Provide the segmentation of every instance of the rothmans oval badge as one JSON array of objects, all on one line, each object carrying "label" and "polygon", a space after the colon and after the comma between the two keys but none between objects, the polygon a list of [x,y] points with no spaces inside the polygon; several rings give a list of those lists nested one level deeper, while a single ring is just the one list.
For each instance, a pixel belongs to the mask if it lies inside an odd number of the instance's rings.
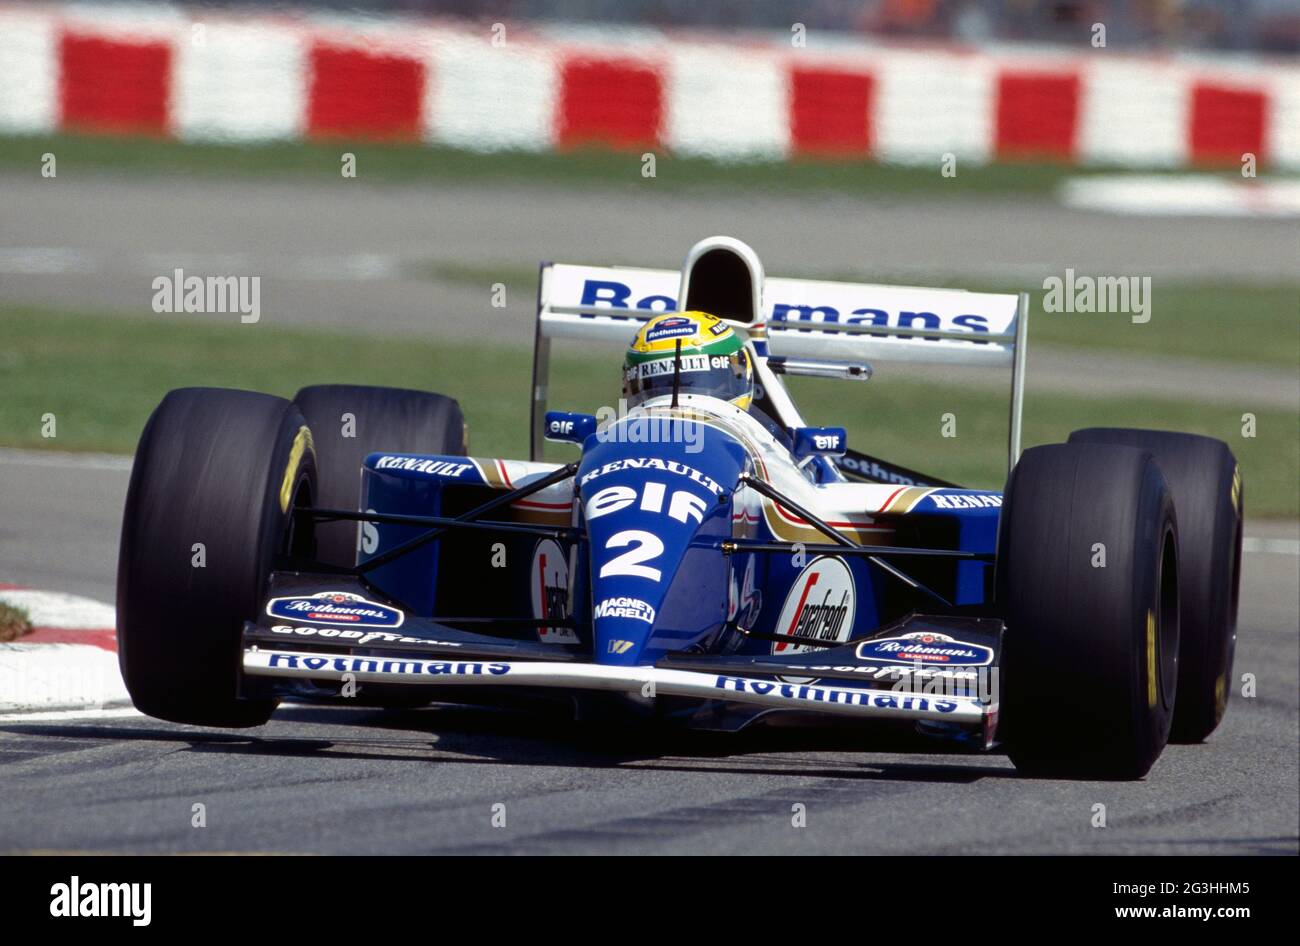
[{"label": "rothmans oval badge", "polygon": [[913,632],[899,637],[870,640],[859,644],[855,654],[860,660],[899,664],[913,664],[917,663],[950,666],[982,666],[991,664],[993,660],[993,649],[986,646],[959,641],[945,635],[931,632]]},{"label": "rothmans oval badge", "polygon": [[404,612],[378,602],[371,601],[353,593],[338,591],[327,591],[308,596],[273,597],[267,604],[266,613],[271,616],[290,620],[343,625],[357,627],[370,627],[393,628],[400,626],[404,620]]}]

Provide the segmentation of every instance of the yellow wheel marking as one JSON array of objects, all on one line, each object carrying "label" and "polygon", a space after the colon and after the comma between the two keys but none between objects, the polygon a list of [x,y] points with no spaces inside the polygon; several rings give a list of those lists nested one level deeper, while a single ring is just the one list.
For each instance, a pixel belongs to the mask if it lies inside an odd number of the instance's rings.
[{"label": "yellow wheel marking", "polygon": [[1156,640],[1156,632],[1154,614],[1149,608],[1147,618],[1147,696],[1149,708],[1154,708],[1157,700]]},{"label": "yellow wheel marking", "polygon": [[311,433],[307,426],[301,426],[295,435],[282,481],[279,494],[279,502],[282,513],[287,513],[303,456],[306,452],[310,451],[314,454],[314,446]]}]

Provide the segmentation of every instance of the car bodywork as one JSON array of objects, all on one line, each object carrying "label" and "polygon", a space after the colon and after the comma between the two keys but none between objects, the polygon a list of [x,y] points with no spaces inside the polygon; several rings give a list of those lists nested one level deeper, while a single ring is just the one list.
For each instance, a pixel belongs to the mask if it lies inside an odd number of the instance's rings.
[{"label": "car bodywork", "polygon": [[[299,511],[315,521],[357,520],[358,560],[349,570],[287,560],[273,575],[261,616],[243,627],[243,692],[329,698],[351,686],[386,692],[424,687],[432,700],[456,699],[461,688],[500,687],[622,693],[629,705],[701,725],[732,729],[775,711],[919,722],[930,731],[992,745],[998,722],[996,677],[1004,625],[991,598],[1001,494],[963,488],[848,449],[842,429],[807,427],[781,380],[790,373],[865,379],[871,362],[885,360],[1001,366],[1011,370],[1010,461],[1018,455],[1026,314],[1024,296],[766,278],[754,251],[734,240],[715,237],[697,244],[679,272],[544,264],[540,274],[529,460],[375,452],[363,462],[357,509]],[[713,398],[687,395],[603,410],[600,417],[547,410],[550,346],[556,338],[627,343],[641,319],[680,308],[702,308],[722,317],[749,338],[760,394],[748,412]],[[546,439],[577,443],[581,455],[571,463],[546,462],[541,447]]]}]

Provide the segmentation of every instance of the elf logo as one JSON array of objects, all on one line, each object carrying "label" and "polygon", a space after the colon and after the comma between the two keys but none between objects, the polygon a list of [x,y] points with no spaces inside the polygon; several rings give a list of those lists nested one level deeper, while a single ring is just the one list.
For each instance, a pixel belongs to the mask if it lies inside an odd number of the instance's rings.
[{"label": "elf logo", "polygon": [[[535,619],[567,619],[569,610],[569,571],[567,558],[556,541],[547,539],[538,543],[533,555],[530,586],[532,614]],[[538,629],[539,640],[549,643],[576,643],[578,639],[572,628],[543,626]]]},{"label": "elf logo", "polygon": [[[775,629],[778,634],[830,642],[845,642],[851,634],[855,615],[855,584],[850,570],[840,559],[823,557],[815,560],[804,569],[794,583],[786,599]],[[773,654],[792,654],[824,650],[822,648],[781,641],[774,644]]]}]

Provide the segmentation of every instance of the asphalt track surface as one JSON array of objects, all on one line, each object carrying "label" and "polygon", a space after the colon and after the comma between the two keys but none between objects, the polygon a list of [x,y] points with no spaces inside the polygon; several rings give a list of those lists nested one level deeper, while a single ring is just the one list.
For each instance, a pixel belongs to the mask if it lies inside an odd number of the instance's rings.
[{"label": "asphalt track surface", "polygon": [[[1296,854],[1300,836],[1298,742],[1300,567],[1295,524],[1248,523],[1252,552],[1246,554],[1236,672],[1256,674],[1256,697],[1233,696],[1225,724],[1202,746],[1171,746],[1141,783],[1096,783],[1021,779],[1004,756],[951,751],[916,738],[879,740],[867,731],[778,730],[717,737],[577,725],[558,714],[444,706],[396,712],[348,708],[285,707],[264,727],[236,733],[176,726],[133,715],[52,719],[0,718],[0,851],[200,852],[745,853],[979,853]],[[13,499],[0,522],[0,574],[7,579],[112,600],[118,521],[127,479],[126,462],[0,451],[0,495]],[[206,806],[206,828],[190,826],[195,803]],[[794,805],[805,805],[806,828],[792,826]],[[1097,805],[1105,805],[1106,828],[1092,827]],[[495,805],[504,805],[505,826],[491,824]]]}]

